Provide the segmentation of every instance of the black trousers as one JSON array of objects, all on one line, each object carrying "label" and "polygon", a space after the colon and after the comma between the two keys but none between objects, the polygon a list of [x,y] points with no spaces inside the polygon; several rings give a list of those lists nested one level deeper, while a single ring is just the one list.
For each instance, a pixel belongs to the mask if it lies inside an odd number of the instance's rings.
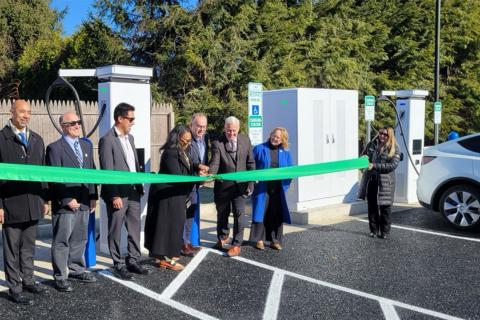
[{"label": "black trousers", "polygon": [[268,241],[281,244],[283,237],[283,219],[280,192],[283,192],[280,181],[270,181],[268,187],[266,194],[266,198],[264,218],[263,222],[252,222],[252,225],[250,233],[250,241],[256,242],[261,241]]},{"label": "black trousers", "polygon": [[378,181],[375,176],[372,175],[372,177],[368,183],[367,190],[368,211],[368,215],[370,232],[376,234],[379,232],[383,234],[389,234],[391,227],[391,215],[392,205],[378,205]]},{"label": "black trousers", "polygon": [[4,224],[2,232],[3,245],[4,267],[7,285],[12,293],[18,293],[22,292],[22,283],[25,285],[30,285],[34,283],[33,270],[34,272],[34,258],[35,242],[37,234],[37,228],[38,220],[24,222],[26,223]]},{"label": "black trousers", "polygon": [[219,240],[226,240],[229,236],[228,218],[231,212],[233,213],[234,223],[232,245],[241,245],[243,241],[244,229],[248,223],[248,219],[245,213],[245,197],[241,195],[236,186],[227,189],[218,194],[215,194],[215,201],[217,213],[217,236]]}]

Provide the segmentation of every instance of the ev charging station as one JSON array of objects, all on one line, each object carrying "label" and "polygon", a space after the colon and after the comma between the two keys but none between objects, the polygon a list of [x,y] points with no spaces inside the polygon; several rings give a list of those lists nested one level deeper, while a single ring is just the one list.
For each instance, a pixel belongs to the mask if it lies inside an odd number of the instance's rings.
[{"label": "ev charging station", "polygon": [[[135,145],[141,169],[145,172],[150,172],[150,147],[151,143],[150,134],[150,124],[151,98],[150,79],[154,73],[152,68],[137,67],[118,65],[112,65],[91,69],[59,69],[59,77],[95,77],[99,79],[98,88],[98,104],[101,111],[105,105],[104,115],[99,124],[99,135],[100,137],[107,133],[112,127],[114,123],[113,115],[116,105],[123,102],[133,105],[135,108],[135,124],[131,132],[135,139]],[[108,234],[108,223],[105,203],[101,200],[100,225],[100,250],[104,253],[109,253],[107,236]],[[141,248],[143,248],[144,238],[144,226],[146,215],[146,204],[147,200],[144,196],[141,201],[141,219],[142,223],[141,244]],[[122,251],[126,251],[127,246],[126,231],[124,226],[122,233]],[[148,194],[148,189],[144,191]]]},{"label": "ev charging station", "polygon": [[[263,141],[267,141],[270,131],[277,126],[285,127],[289,134],[290,151],[295,165],[302,165],[357,158],[358,154],[358,92],[354,90],[324,89],[307,88],[294,88],[290,89],[263,91]],[[329,205],[355,202],[358,184],[358,174],[357,170],[346,171],[298,178],[293,180],[287,195],[287,201],[291,211],[297,213],[307,213],[312,209]]]},{"label": "ev charging station", "polygon": [[[410,203],[417,203],[416,188],[416,184],[420,170],[424,144],[425,112],[425,99],[428,95],[428,91],[416,89],[412,90],[382,91],[382,96],[396,96],[396,107],[398,115],[400,119],[400,126],[397,121],[397,125],[395,129],[395,136],[401,152],[403,154],[403,158],[396,170],[396,179],[395,202]],[[403,140],[404,138],[408,149],[407,149]]]}]

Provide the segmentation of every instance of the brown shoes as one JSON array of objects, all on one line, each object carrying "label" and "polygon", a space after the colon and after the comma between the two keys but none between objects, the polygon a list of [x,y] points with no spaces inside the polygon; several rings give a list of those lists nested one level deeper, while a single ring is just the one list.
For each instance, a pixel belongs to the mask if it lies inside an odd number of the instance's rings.
[{"label": "brown shoes", "polygon": [[185,256],[193,257],[195,252],[192,249],[190,244],[184,244],[185,245],[182,245],[181,253],[184,257]]},{"label": "brown shoes", "polygon": [[178,263],[172,259],[173,260],[168,261],[164,260],[160,260],[160,262],[158,266],[161,268],[164,268],[175,271],[180,271],[184,269],[185,268],[182,264]]},{"label": "brown shoes", "polygon": [[265,247],[263,241],[258,241],[255,246],[257,249],[261,250],[265,250]]},{"label": "brown shoes", "polygon": [[239,245],[234,245],[228,250],[227,255],[230,257],[234,257],[240,255],[241,249]]},{"label": "brown shoes", "polygon": [[271,242],[270,244],[270,248],[277,250],[282,250],[282,246],[278,243],[275,243]]}]

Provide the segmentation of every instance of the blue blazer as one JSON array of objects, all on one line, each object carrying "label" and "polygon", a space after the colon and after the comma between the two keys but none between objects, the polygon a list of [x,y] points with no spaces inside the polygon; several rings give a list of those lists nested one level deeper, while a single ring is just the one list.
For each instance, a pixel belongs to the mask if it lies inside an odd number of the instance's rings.
[{"label": "blue blazer", "polygon": [[[266,205],[267,181],[260,181],[255,187],[252,196],[252,222],[263,222]],[[265,169],[270,167],[270,150],[267,142],[266,142],[254,147],[253,152],[256,165],[256,169]],[[280,195],[282,207],[283,222],[290,224],[291,220],[285,194],[287,192],[291,182],[291,179],[286,179],[281,181],[283,191]],[[292,161],[290,152],[280,147],[278,151],[279,153],[279,167],[292,166]]]}]

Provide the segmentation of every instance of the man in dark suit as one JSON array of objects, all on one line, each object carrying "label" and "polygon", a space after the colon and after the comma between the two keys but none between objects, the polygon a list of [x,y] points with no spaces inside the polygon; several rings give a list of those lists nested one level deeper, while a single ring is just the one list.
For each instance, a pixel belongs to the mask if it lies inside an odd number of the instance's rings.
[{"label": "man in dark suit", "polygon": [[[190,130],[192,134],[192,142],[189,148],[189,153],[193,163],[194,168],[198,168],[202,173],[207,174],[208,172],[208,152],[209,148],[208,143],[208,136],[206,135],[207,125],[207,116],[202,113],[196,113],[192,115],[190,126]],[[187,209],[186,214],[186,219],[184,228],[183,241],[184,243],[182,247],[181,253],[186,256],[192,256],[199,249],[200,241],[200,228],[199,224],[200,220],[200,213],[199,192],[200,184],[197,184],[189,194],[189,201],[190,205]]]},{"label": "man in dark suit", "polygon": [[[35,282],[33,274],[34,268],[34,253],[38,222],[47,211],[46,196],[47,184],[38,182],[8,181],[0,181],[0,222],[3,226],[2,234],[3,240],[4,267],[10,299],[16,303],[30,305],[34,302],[23,294],[23,289],[36,294],[44,293],[46,289]],[[39,165],[45,165],[45,158],[44,141],[40,136],[28,128],[31,115],[31,108],[26,100],[16,100],[11,107],[11,118],[5,127],[0,132],[0,162]]]},{"label": "man in dark suit", "polygon": [[[130,280],[134,277],[131,272],[139,274],[150,274],[152,271],[138,263],[141,256],[140,245],[141,221],[141,211],[140,198],[144,193],[142,184],[126,184],[124,185],[102,185],[101,196],[107,206],[108,226],[108,243],[111,256],[114,264],[113,273],[118,277],[125,280]],[[114,109],[114,126],[99,140],[99,155],[101,170],[111,170],[137,172],[140,170],[134,139],[130,132],[135,120],[134,113],[136,108],[126,103],[121,103]],[[125,222],[128,235],[128,255],[124,261],[120,251],[121,229]]]},{"label": "man in dark suit", "polygon": [[[62,292],[69,292],[74,290],[66,278],[72,278],[88,283],[97,281],[92,273],[86,272],[86,267],[84,255],[87,239],[87,234],[89,215],[95,209],[98,196],[96,185],[81,183],[51,183],[50,188],[50,196],[52,203],[52,227],[53,231],[52,252],[52,263],[56,289]],[[67,112],[60,117],[59,121],[64,134],[61,138],[51,144],[47,148],[47,164],[52,166],[65,167],[72,167],[90,169],[95,169],[93,158],[93,148],[92,144],[79,138],[82,124],[75,112]]]},{"label": "man in dark suit", "polygon": [[[233,212],[234,218],[234,225],[232,246],[227,253],[230,257],[240,255],[240,246],[243,241],[243,231],[248,222],[245,212],[245,200],[253,191],[253,182],[220,181],[216,180],[214,187],[214,199],[217,211],[217,238],[218,236],[217,248],[223,248],[229,237],[228,218],[231,212]],[[212,174],[233,172],[251,170],[255,170],[255,163],[253,155],[251,142],[247,135],[239,134],[240,123],[237,118],[232,116],[225,119],[224,134],[219,140],[212,143],[212,157],[210,163],[210,173]]]}]

